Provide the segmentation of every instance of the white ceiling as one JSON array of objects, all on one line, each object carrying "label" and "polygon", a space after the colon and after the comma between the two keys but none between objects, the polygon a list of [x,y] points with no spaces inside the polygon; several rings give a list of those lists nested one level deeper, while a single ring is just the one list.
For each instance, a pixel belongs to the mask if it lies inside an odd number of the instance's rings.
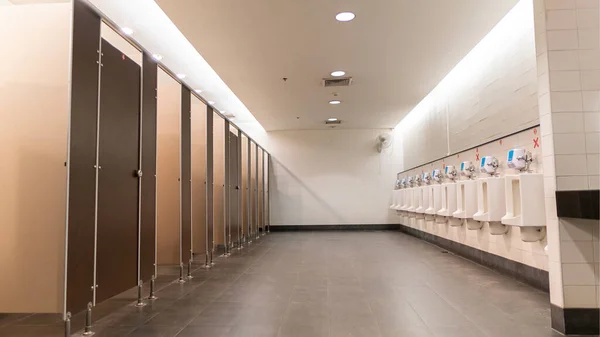
[{"label": "white ceiling", "polygon": [[[343,128],[393,128],[453,67],[515,4],[517,0],[256,0],[249,1],[230,0],[156,0],[160,7],[263,126],[267,130],[326,128],[323,121],[329,117],[338,117],[344,121]],[[353,86],[345,88],[323,88],[320,81],[332,71],[340,69],[354,78]],[[337,22],[333,17],[340,11],[352,11],[357,15],[354,21],[345,23]],[[331,98],[336,91],[343,103],[336,106],[328,105]],[[284,84],[282,77],[290,78]]]}]

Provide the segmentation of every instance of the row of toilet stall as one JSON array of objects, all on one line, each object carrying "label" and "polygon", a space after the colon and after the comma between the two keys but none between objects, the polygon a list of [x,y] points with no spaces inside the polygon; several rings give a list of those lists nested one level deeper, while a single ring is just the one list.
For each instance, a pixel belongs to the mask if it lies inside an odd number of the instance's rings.
[{"label": "row of toilet stall", "polygon": [[530,172],[530,164],[533,160],[531,153],[525,149],[519,148],[508,151],[505,164],[510,171],[500,177],[498,170],[500,163],[498,159],[492,156],[485,156],[480,159],[478,168],[470,161],[463,161],[458,168],[451,165],[412,176],[403,176],[398,174],[393,193],[390,209],[394,210],[406,224],[422,220],[450,226],[465,226],[470,230],[480,230],[484,223],[488,223],[491,235],[503,235],[507,233],[510,226],[519,227],[522,241],[533,242],[541,240],[545,237],[545,214],[543,174]]},{"label": "row of toilet stall", "polygon": [[29,313],[81,316],[100,304],[127,291],[151,292],[159,275],[182,283],[188,281],[194,268],[210,268],[214,263],[264,235],[269,226],[269,170],[271,157],[254,136],[243,131],[232,116],[227,116],[141,46],[124,34],[87,1],[74,1],[0,6],[0,30],[8,33],[3,45],[10,51],[0,56],[0,64],[9,65],[0,70],[0,258],[0,316]]}]

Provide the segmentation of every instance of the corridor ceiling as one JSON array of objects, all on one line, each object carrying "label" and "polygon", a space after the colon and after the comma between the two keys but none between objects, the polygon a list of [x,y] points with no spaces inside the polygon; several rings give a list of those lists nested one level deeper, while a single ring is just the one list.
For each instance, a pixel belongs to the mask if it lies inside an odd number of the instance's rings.
[{"label": "corridor ceiling", "polygon": [[[323,122],[330,117],[336,117],[344,121],[340,128],[393,128],[491,29],[516,4],[516,0],[265,0],[155,0],[178,28],[267,131],[276,130],[328,128]],[[335,70],[342,70],[354,79],[349,87],[323,87],[321,80]],[[337,22],[334,15],[344,11],[356,13],[356,18],[349,22]],[[338,105],[327,104],[335,96],[343,102]]]}]

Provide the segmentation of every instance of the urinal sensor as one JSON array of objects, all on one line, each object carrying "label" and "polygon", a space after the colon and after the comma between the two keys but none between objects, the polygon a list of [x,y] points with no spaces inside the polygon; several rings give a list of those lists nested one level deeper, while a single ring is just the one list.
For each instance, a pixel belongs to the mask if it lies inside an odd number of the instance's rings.
[{"label": "urinal sensor", "polygon": [[464,161],[466,162],[462,162],[460,168],[461,175],[465,176],[465,177],[469,178],[473,177],[475,172],[475,168],[472,162],[470,161]]},{"label": "urinal sensor", "polygon": [[430,173],[428,172],[424,172],[422,175],[422,179],[424,184],[429,185],[431,183],[432,177]]},{"label": "urinal sensor", "polygon": [[524,149],[512,149],[508,151],[507,162],[507,167],[520,171],[527,171],[530,164],[533,160],[531,152]]},{"label": "urinal sensor", "polygon": [[400,174],[397,174],[397,178],[394,185],[394,189],[396,189],[396,190],[401,188],[402,187],[401,185]]},{"label": "urinal sensor", "polygon": [[432,177],[435,182],[441,183],[443,179],[443,176],[441,170],[437,169],[434,169],[432,173]]},{"label": "urinal sensor", "polygon": [[480,171],[487,174],[491,175],[495,175],[499,165],[498,161],[495,157],[491,156],[486,156],[481,159],[480,167]]},{"label": "urinal sensor", "polygon": [[454,181],[457,177],[458,174],[456,169],[454,166],[450,165],[445,167],[445,176]]}]

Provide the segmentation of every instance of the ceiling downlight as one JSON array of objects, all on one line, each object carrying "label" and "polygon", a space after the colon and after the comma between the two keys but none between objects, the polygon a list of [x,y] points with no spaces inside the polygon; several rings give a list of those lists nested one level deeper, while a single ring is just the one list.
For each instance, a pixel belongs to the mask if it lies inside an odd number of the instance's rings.
[{"label": "ceiling downlight", "polygon": [[350,12],[340,12],[342,13],[338,13],[335,18],[336,18],[337,21],[344,22],[352,21],[356,16],[354,13]]}]

